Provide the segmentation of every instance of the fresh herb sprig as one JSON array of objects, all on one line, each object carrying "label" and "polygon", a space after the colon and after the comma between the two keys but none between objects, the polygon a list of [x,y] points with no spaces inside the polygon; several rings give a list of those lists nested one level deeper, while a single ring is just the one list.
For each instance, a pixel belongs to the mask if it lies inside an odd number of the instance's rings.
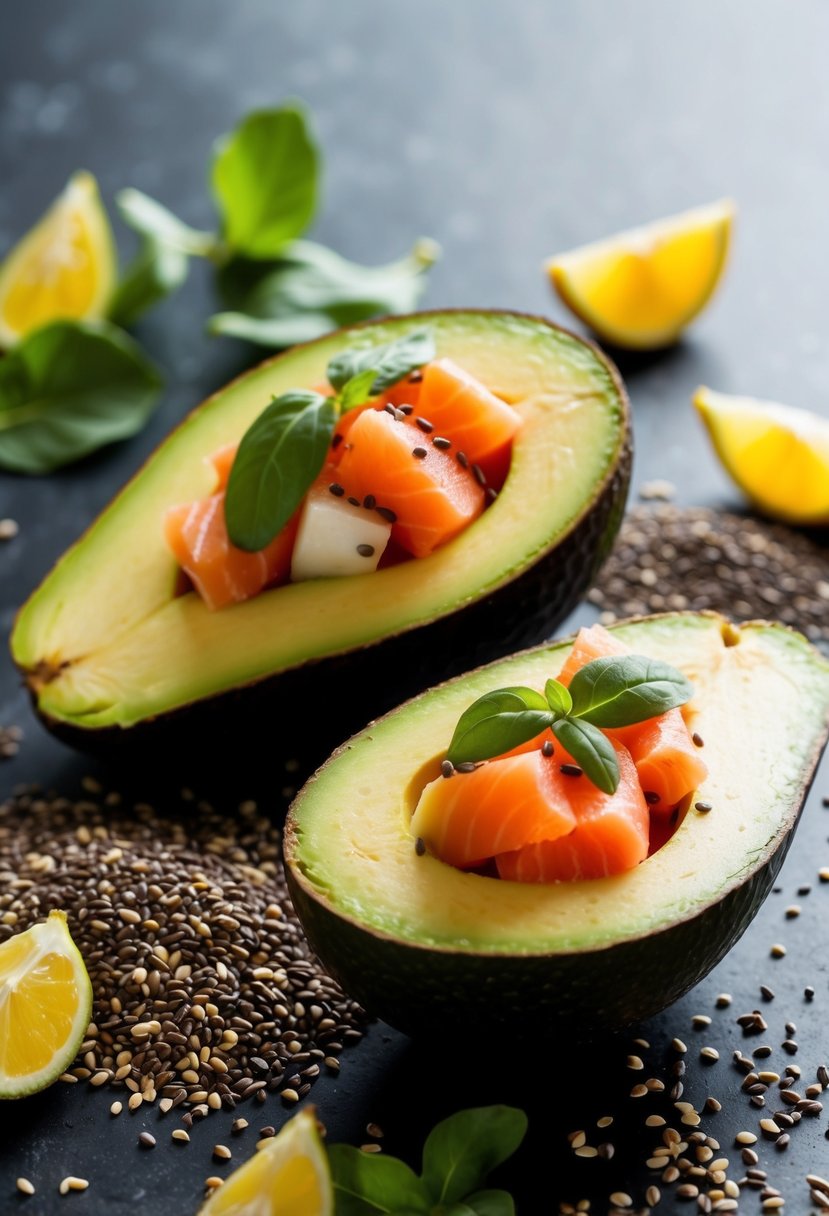
[{"label": "fresh herb sprig", "polygon": [[594,659],[579,670],[567,687],[554,678],[547,681],[544,695],[523,686],[490,691],[474,702],[459,718],[446,756],[453,765],[494,758],[530,740],[548,728],[596,786],[608,795],[617,791],[620,777],[615,749],[603,730],[633,725],[688,702],[694,690],[683,674],[666,663],[635,654]]},{"label": "fresh herb sprig", "polygon": [[274,398],[243,436],[231,469],[225,500],[225,519],[230,540],[236,547],[253,552],[263,549],[286,524],[323,467],[340,412],[368,402],[435,357],[435,343],[430,329],[417,329],[392,342],[376,346],[348,348],[334,356],[327,366],[327,378],[335,392],[329,395],[309,390],[295,389]]},{"label": "fresh herb sprig", "polygon": [[504,1190],[486,1188],[488,1175],[517,1151],[527,1131],[527,1117],[521,1109],[497,1105],[463,1110],[437,1124],[425,1142],[420,1175],[402,1161],[387,1154],[370,1155],[347,1145],[332,1145],[329,1152],[337,1216],[369,1216],[389,1213],[395,1216],[515,1216],[513,1197]]},{"label": "fresh herb sprig", "polygon": [[130,322],[185,282],[191,257],[205,258],[216,266],[216,284],[226,309],[209,318],[208,331],[278,349],[321,336],[330,330],[381,314],[413,311],[425,285],[425,273],[440,254],[436,243],[422,238],[408,256],[381,267],[367,267],[350,262],[325,246],[302,239],[317,210],[322,159],[308,112],[299,102],[288,102],[280,107],[252,112],[215,145],[209,172],[210,184],[220,221],[216,232],[193,229],[155,200],[133,188],[121,191],[116,200],[122,217],[141,237],[140,252],[127,270],[113,305],[113,315],[121,324]]}]

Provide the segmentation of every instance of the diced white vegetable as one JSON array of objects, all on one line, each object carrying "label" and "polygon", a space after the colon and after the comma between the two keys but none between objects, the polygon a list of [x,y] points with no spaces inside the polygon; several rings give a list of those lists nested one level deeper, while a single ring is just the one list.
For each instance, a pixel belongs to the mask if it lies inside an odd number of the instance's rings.
[{"label": "diced white vegetable", "polygon": [[320,493],[310,493],[302,510],[292,556],[291,577],[294,582],[315,578],[350,575],[374,571],[387,545],[392,526],[373,511],[351,504],[343,497],[336,497],[325,490]]}]

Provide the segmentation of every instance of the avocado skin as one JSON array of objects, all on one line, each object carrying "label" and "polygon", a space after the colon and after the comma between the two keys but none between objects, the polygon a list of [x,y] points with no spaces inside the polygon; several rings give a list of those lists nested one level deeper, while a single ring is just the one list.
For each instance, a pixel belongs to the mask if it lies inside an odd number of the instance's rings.
[{"label": "avocado skin", "polygon": [[[226,773],[228,753],[243,753],[247,773],[273,773],[274,756],[297,758],[305,770],[322,761],[335,745],[373,719],[432,684],[547,639],[583,598],[613,544],[624,513],[631,475],[632,445],[628,398],[619,375],[610,364],[625,412],[623,439],[613,463],[591,504],[563,537],[521,573],[489,594],[433,621],[360,648],[303,664],[125,728],[117,726],[89,729],[55,719],[40,710],[35,692],[30,688],[33,707],[45,726],[61,741],[78,750],[146,768],[147,756],[175,758],[177,771],[185,775],[189,755],[200,786],[207,775],[220,782]],[[320,706],[335,707],[333,712],[320,712]]]},{"label": "avocado skin", "polygon": [[740,938],[770,890],[785,857],[822,749],[822,743],[797,804],[767,859],[748,878],[695,915],[640,937],[597,950],[545,955],[513,955],[433,949],[405,942],[366,928],[336,912],[301,879],[290,859],[296,845],[290,820],[286,830],[286,870],[291,897],[312,948],[342,987],[372,1014],[413,1037],[454,1035],[472,1040],[502,1031],[537,1040],[564,1030],[582,1040],[639,1022],[666,1008],[702,980]]}]

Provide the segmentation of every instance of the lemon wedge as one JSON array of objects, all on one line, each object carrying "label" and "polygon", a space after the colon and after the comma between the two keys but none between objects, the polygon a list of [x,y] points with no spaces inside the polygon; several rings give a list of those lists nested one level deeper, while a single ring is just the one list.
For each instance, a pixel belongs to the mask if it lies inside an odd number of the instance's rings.
[{"label": "lemon wedge", "polygon": [[732,200],[724,199],[605,239],[554,257],[545,264],[548,275],[564,303],[603,339],[617,346],[633,349],[655,349],[672,343],[708,302],[718,284],[725,265],[736,208]]},{"label": "lemon wedge", "polygon": [[40,923],[0,944],[0,1098],[17,1098],[44,1088],[68,1068],[75,1056],[89,1024],[92,1004],[92,987],[82,958],[69,932],[64,911],[52,911],[45,923]]},{"label": "lemon wedge", "polygon": [[719,393],[700,386],[692,400],[706,426],[716,452],[725,469],[750,500],[764,513],[788,522],[803,525],[829,523],[829,420],[805,410],[781,404]]},{"label": "lemon wedge", "polygon": [[0,346],[9,349],[27,333],[56,319],[98,319],[104,316],[116,283],[117,265],[110,226],[93,175],[82,171],[74,174],[61,194],[42,218],[11,251],[0,268]]},{"label": "lemon wedge", "polygon": [[230,1175],[221,1187],[212,1194],[200,1210],[199,1216],[334,1216],[334,1199],[327,1155],[318,1132],[313,1108],[307,1108],[287,1123],[276,1137],[265,1141],[260,1151]]}]

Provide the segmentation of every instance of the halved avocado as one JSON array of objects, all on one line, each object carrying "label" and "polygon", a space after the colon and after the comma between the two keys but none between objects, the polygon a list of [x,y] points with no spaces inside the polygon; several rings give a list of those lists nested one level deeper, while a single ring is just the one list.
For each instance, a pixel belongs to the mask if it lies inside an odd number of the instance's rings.
[{"label": "halved avocado", "polygon": [[[18,615],[11,646],[44,721],[70,742],[82,746],[147,738],[142,726],[153,724],[157,739],[179,744],[182,735],[206,743],[212,724],[245,740],[250,754],[255,736],[290,748],[299,731],[329,745],[385,708],[442,676],[546,636],[581,597],[615,536],[626,497],[631,459],[627,396],[616,371],[596,348],[541,319],[503,312],[460,311],[413,315],[339,331],[266,362],[217,393],[185,420],[46,578]],[[161,533],[166,508],[212,492],[214,476],[204,459],[221,446],[238,440],[275,394],[322,381],[329,358],[346,347],[364,347],[388,341],[426,323],[433,329],[439,354],[449,355],[517,408],[523,419],[506,484],[495,503],[462,535],[432,555],[365,575],[310,581],[271,589],[244,603],[210,613],[195,592],[177,596],[178,569]],[[313,729],[301,709],[315,703]]]},{"label": "halved avocado", "polygon": [[416,850],[409,822],[421,788],[435,776],[460,712],[487,690],[517,684],[543,688],[546,677],[558,673],[570,647],[566,642],[527,651],[434,688],[372,724],[336,752],[295,799],[285,828],[285,853],[292,896],[313,948],[349,993],[390,1024],[413,1034],[454,1030],[468,1034],[503,1027],[538,1032],[567,1025],[583,1031],[625,1025],[662,1010],[705,976],[743,932],[766,896],[785,853],[829,731],[829,663],[802,637],[784,627],[756,621],[736,628],[718,615],[686,613],[639,619],[613,629],[635,652],[672,662],[694,682],[693,727],[702,735],[709,776],[698,796],[714,807],[707,815],[691,808],[669,841],[635,869],[619,876],[571,883],[524,884],[462,871]]}]

